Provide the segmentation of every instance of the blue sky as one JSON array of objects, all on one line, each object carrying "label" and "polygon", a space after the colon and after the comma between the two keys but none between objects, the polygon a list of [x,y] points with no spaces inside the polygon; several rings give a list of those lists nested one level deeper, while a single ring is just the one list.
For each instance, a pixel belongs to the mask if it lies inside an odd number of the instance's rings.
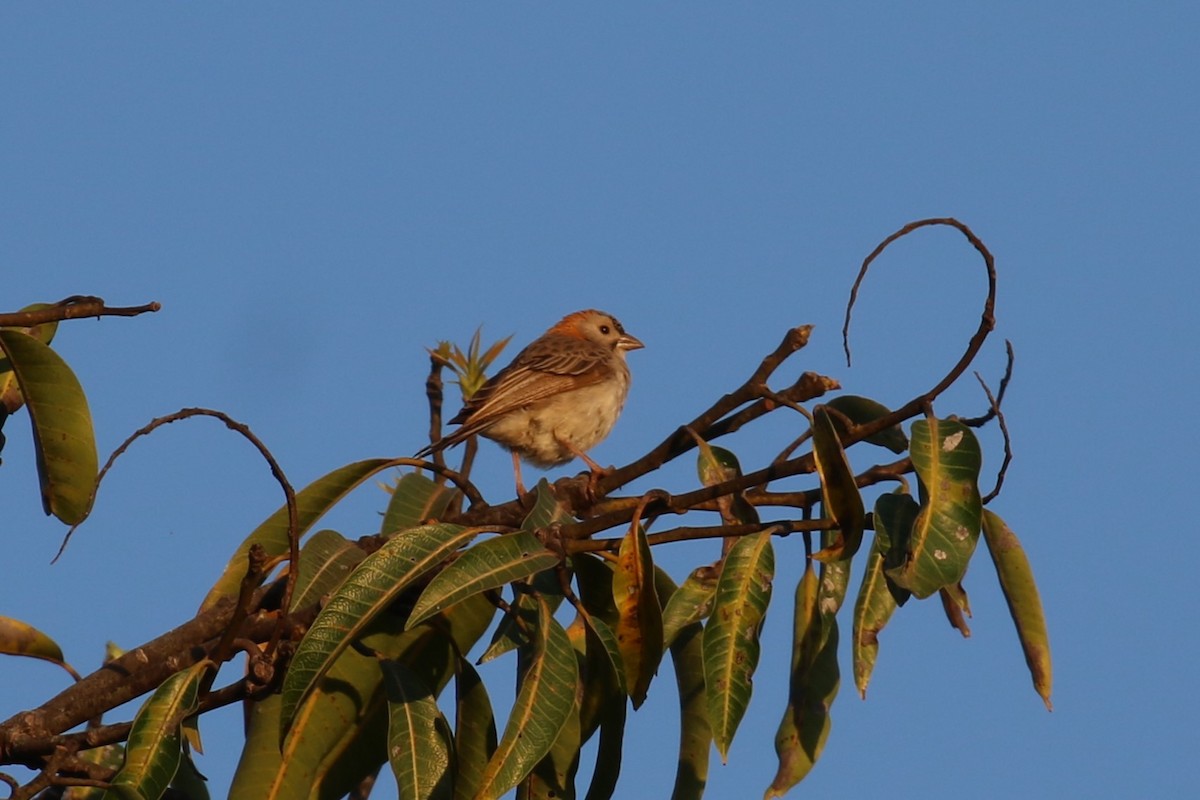
[{"label": "blue sky", "polygon": [[[1042,590],[1055,656],[1054,713],[1037,700],[986,556],[969,573],[974,637],[960,640],[934,603],[906,607],[887,629],[866,703],[844,682],[827,751],[797,795],[962,797],[1178,796],[1193,786],[1197,599],[1186,535],[1195,394],[1198,282],[1190,239],[1200,208],[1195,36],[1200,14],[1193,4],[1040,3],[734,7],[661,3],[645,7],[253,4],[5,5],[0,11],[0,262],[6,310],[76,294],[97,294],[114,304],[163,303],[158,315],[66,324],[55,341],[88,390],[102,458],[148,419],[192,404],[219,408],[253,427],[298,486],[361,457],[410,454],[424,442],[426,345],[474,331],[525,343],[572,309],[598,307],[615,313],[648,347],[630,356],[635,382],[623,419],[594,454],[601,463],[625,463],[742,381],[792,324],[815,323],[815,337],[779,380],[809,368],[838,378],[848,390],[897,405],[932,384],[953,363],[978,319],[984,274],[968,245],[952,231],[924,231],[897,244],[879,261],[856,310],[853,369],[840,360],[840,318],[857,266],[878,241],[911,219],[952,215],[971,225],[997,256],[998,330],[975,365],[994,384],[1003,368],[1003,338],[1012,339],[1018,360],[1006,409],[1016,457],[996,509],[1024,540]],[[278,488],[251,448],[211,420],[177,424],[134,446],[105,483],[92,516],[54,567],[62,527],[41,515],[24,418],[9,421],[0,488],[6,519],[0,609],[53,635],[81,670],[98,664],[106,640],[132,647],[188,618],[242,537],[280,504]],[[803,562],[796,538],[778,542],[778,577],[753,702],[725,767],[713,766],[709,797],[756,796],[774,775],[773,736],[784,701],[791,592]],[[673,774],[676,721],[672,678],[666,669],[630,726],[619,797],[664,797]],[[0,661],[0,718],[36,703],[66,685],[51,665]],[[237,759],[238,710],[204,718],[208,751],[198,764],[222,797]],[[749,465],[767,460],[800,423],[781,415],[726,442]],[[385,498],[368,486],[325,522],[350,537],[372,532]],[[483,490],[498,499],[512,488],[505,454],[482,447]],[[655,555],[679,580],[712,549],[687,545]],[[938,406],[941,413],[979,414],[984,400],[968,379]],[[685,489],[695,481],[690,460],[630,489]],[[499,694],[512,682],[509,662],[483,672]],[[992,429],[982,434],[989,477],[1002,453]]]}]

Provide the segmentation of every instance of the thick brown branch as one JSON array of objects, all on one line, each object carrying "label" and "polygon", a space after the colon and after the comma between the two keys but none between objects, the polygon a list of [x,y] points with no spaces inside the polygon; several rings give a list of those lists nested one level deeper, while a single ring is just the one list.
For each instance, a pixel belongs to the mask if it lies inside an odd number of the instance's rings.
[{"label": "thick brown branch", "polygon": [[[61,736],[63,732],[98,716],[155,688],[171,675],[209,656],[218,638],[229,626],[235,610],[233,599],[222,598],[213,607],[178,627],[106,664],[34,710],[19,713],[0,725],[0,760],[6,763],[24,763],[34,765],[61,744],[79,744],[89,748],[122,739],[113,725],[103,735],[89,731]],[[249,616],[238,628],[237,637],[260,643],[268,642],[279,628],[300,632],[315,618],[318,607],[314,604],[281,620],[277,611],[259,611]],[[252,606],[256,607],[271,590],[270,586],[257,591]],[[208,701],[206,696],[200,703],[203,710]]]},{"label": "thick brown branch", "polygon": [[129,651],[68,688],[37,709],[20,713],[0,725],[0,756],[5,761],[25,755],[46,755],[46,745],[53,736],[95,717],[158,686],[169,676],[200,661],[208,655],[204,643],[216,638],[228,624],[235,607],[233,600],[222,599],[211,609],[147,644]]}]

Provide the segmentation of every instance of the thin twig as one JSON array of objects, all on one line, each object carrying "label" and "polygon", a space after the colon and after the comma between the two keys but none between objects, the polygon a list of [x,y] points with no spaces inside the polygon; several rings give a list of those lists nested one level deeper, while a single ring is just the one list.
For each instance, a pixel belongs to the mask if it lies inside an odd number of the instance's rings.
[{"label": "thin twig", "polygon": [[850,315],[860,286],[872,261],[892,242],[920,228],[935,225],[951,226],[961,232],[983,258],[988,280],[988,291],[978,328],[971,338],[962,356],[944,377],[931,389],[911,400],[903,406],[870,422],[853,427],[841,441],[845,447],[917,415],[959,378],[976,356],[995,325],[994,311],[997,281],[994,258],[982,241],[964,224],[953,218],[932,218],[910,223],[883,240],[864,261],[852,288],[843,329],[843,338],[848,364],[850,359],[849,340]]},{"label": "thin twig", "polygon": [[161,305],[157,302],[151,302],[143,305],[130,307],[108,307],[102,298],[91,296],[70,296],[44,309],[24,311],[0,313],[0,327],[31,327],[42,324],[80,318],[108,316],[130,317],[160,311]]},{"label": "thin twig", "polygon": [[[102,481],[115,462],[135,440],[149,434],[160,427],[177,421],[197,416],[213,417],[223,422],[227,427],[241,435],[253,445],[268,464],[274,477],[283,489],[288,513],[289,556],[292,564],[298,564],[298,514],[294,491],[284,472],[268,449],[248,427],[223,412],[202,408],[186,408],[172,414],[157,418],[128,437],[111,455],[99,473],[88,502],[88,508],[92,506]],[[56,562],[63,553],[72,535],[83,521],[70,527],[52,563]],[[285,609],[290,598],[294,581],[293,576],[288,582],[285,592]]]}]

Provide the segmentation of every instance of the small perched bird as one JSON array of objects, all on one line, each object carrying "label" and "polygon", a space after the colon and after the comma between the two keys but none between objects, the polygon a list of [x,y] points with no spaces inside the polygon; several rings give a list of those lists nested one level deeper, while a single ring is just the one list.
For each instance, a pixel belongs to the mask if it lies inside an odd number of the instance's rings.
[{"label": "small perched bird", "polygon": [[491,439],[511,451],[518,493],[525,495],[520,473],[520,458],[543,468],[561,465],[579,456],[597,474],[604,470],[585,453],[608,435],[624,405],[630,382],[630,372],[626,362],[626,352],[644,347],[643,343],[628,333],[612,315],[591,309],[570,313],[524,349],[470,398],[450,422],[461,427],[417,453],[418,459],[457,444],[476,434]]}]

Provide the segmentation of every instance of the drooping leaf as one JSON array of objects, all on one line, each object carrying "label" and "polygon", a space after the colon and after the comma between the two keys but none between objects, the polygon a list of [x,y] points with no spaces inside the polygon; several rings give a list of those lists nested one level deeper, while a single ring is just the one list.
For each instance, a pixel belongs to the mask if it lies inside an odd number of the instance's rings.
[{"label": "drooping leaf", "polygon": [[693,623],[702,621],[709,616],[720,573],[718,569],[712,566],[703,566],[694,569],[680,586],[670,597],[663,610],[664,646],[668,648],[682,630]]},{"label": "drooping leaf", "polygon": [[[818,609],[823,618],[829,619],[834,618],[843,605],[848,589],[851,560],[845,559],[821,562],[818,572],[819,585],[818,594]],[[839,535],[837,531],[824,530],[821,535],[822,549],[829,549]]]},{"label": "drooping leaf", "polygon": [[464,659],[459,659],[456,681],[456,711],[455,746],[456,760],[454,800],[472,800],[475,796],[487,764],[497,747],[497,734],[493,711],[486,689],[474,668]]},{"label": "drooping leaf", "polygon": [[[338,800],[387,761],[388,714],[378,661],[348,648],[337,658],[331,668],[299,705],[281,754],[279,738],[282,698],[278,693],[252,704],[246,743],[230,792],[230,800],[289,800],[298,796],[318,800]],[[488,627],[495,610],[485,598],[475,597],[455,606],[420,628],[405,633],[402,616],[384,613],[371,623],[370,631],[362,640],[382,657],[400,660],[429,687],[438,692],[453,674],[459,650],[469,649]]]},{"label": "drooping leaf", "polygon": [[969,638],[971,634],[970,628],[965,619],[971,615],[969,601],[966,591],[961,582],[956,584],[942,587],[938,590],[945,614],[950,625],[961,633],[964,638]]},{"label": "drooping leaf", "polygon": [[911,592],[895,584],[888,576],[891,571],[902,568],[907,558],[908,546],[920,506],[907,492],[894,492],[882,495],[877,499],[874,511],[874,519],[876,536],[884,555],[883,567],[888,588],[899,607],[903,606],[911,596]]},{"label": "drooping leaf", "polygon": [[608,624],[610,628],[615,628],[619,617],[612,588],[615,570],[613,562],[585,553],[579,553],[570,557],[582,604],[593,617],[598,617]]},{"label": "drooping leaf", "polygon": [[170,787],[175,796],[183,800],[209,800],[210,796],[208,791],[206,779],[199,771],[194,762],[190,752],[185,749],[180,764],[172,781]]},{"label": "drooping leaf", "polygon": [[385,660],[380,662],[388,705],[389,726],[388,757],[397,782],[400,797],[416,800],[449,800],[453,797],[452,736],[449,726],[437,705],[430,687],[399,661]]},{"label": "drooping leaf", "polygon": [[414,626],[440,610],[468,596],[524,579],[544,570],[554,567],[559,561],[559,556],[544,547],[537,538],[526,530],[482,541],[463,552],[461,556],[435,576],[423,592],[411,612],[409,626]]},{"label": "drooping leaf", "polygon": [[897,592],[907,596],[907,592],[891,584],[885,573],[886,559],[892,539],[891,531],[906,524],[909,530],[918,508],[917,503],[907,494],[885,494],[877,498],[874,510],[875,539],[869,554],[853,612],[852,641],[852,661],[855,684],[860,696],[865,699],[866,690],[877,659],[879,645],[878,636],[898,607]]},{"label": "drooping leaf", "polygon": [[[696,442],[698,447],[697,466],[698,477],[705,486],[712,486],[742,476],[740,464],[735,454],[727,449],[712,445],[696,435]],[[759,522],[757,510],[745,499],[743,491],[718,497],[716,502],[724,524],[729,525],[742,523],[749,524]]]},{"label": "drooping leaf", "polygon": [[105,800],[121,800],[130,796],[156,800],[167,790],[179,766],[183,754],[180,728],[183,721],[197,709],[199,686],[204,673],[213,666],[210,661],[204,660],[173,675],[161,684],[138,711],[129,734],[124,764],[111,781],[112,788],[105,794]]},{"label": "drooping leaf", "polygon": [[813,415],[813,453],[821,485],[823,507],[838,526],[838,532],[834,542],[812,556],[821,561],[837,561],[849,559],[856,553],[862,542],[865,513],[862,499],[857,487],[854,476],[829,414],[823,406],[817,406]]},{"label": "drooping leaf", "polygon": [[0,616],[0,653],[4,654],[36,658],[62,665],[66,663],[61,649],[54,640],[39,630],[21,621],[5,616]]},{"label": "drooping leaf", "polygon": [[[700,800],[706,786],[710,752],[713,738],[708,716],[703,646],[704,630],[700,622],[693,622],[679,629],[670,646],[670,654],[676,678],[680,707],[680,740],[672,800]],[[662,569],[656,569],[656,582],[660,597],[668,598],[668,605],[676,590],[674,583]]]},{"label": "drooping leaf", "polygon": [[[628,705],[623,665],[615,634],[598,615],[578,618],[579,628],[583,629],[583,661],[582,672],[583,684],[580,696],[580,743],[587,743],[598,728],[600,736],[592,779],[587,791],[586,800],[600,800],[611,797],[620,774],[624,729]],[[580,643],[572,635],[572,642],[579,651]],[[574,624],[568,631],[569,635],[578,630]]]},{"label": "drooping leaf", "polygon": [[[363,482],[392,464],[391,459],[369,459],[344,466],[315,481],[296,494],[298,517],[297,536],[302,536],[333,506]],[[236,598],[247,567],[247,555],[251,546],[255,544],[262,545],[268,557],[280,556],[288,552],[288,513],[285,505],[275,512],[262,523],[243,541],[229,561],[222,574],[201,605],[201,611],[209,610],[223,598]]]},{"label": "drooping leaf", "polygon": [[496,800],[518,784],[551,749],[574,707],[578,678],[575,653],[565,632],[554,618],[549,605],[544,598],[539,598],[537,626],[530,644],[531,652],[503,735],[496,750],[484,771],[476,796],[477,800]]},{"label": "drooping leaf", "polygon": [[764,800],[781,797],[810,773],[821,753],[831,726],[829,711],[839,686],[839,675],[836,655],[838,639],[836,617],[822,615],[820,611],[818,579],[809,562],[795,592],[793,643],[788,703],[776,735],[775,745],[779,761],[777,773],[764,795]]},{"label": "drooping leaf", "polygon": [[889,569],[888,574],[896,584],[910,591],[919,598],[929,597],[941,588],[961,581],[979,537],[982,507],[977,483],[981,465],[981,454],[978,442],[970,428],[955,420],[925,419],[914,422],[912,429],[911,456],[922,490],[922,502],[905,549],[905,560],[902,566]]},{"label": "drooping leaf", "polygon": [[[24,401],[16,375],[12,370],[11,365],[7,358],[0,358],[0,412],[14,413],[23,405]],[[10,329],[27,334],[43,344],[48,345],[52,342],[58,326],[57,320],[28,327],[14,327]],[[50,303],[35,303],[22,308],[21,312],[37,311],[53,307]]]},{"label": "drooping leaf", "polygon": [[377,551],[366,558],[351,574],[323,608],[299,644],[283,683],[282,734],[286,733],[299,703],[352,640],[407,587],[469,542],[476,534],[477,530],[444,524],[413,528],[391,538]]},{"label": "drooping leaf", "polygon": [[523,521],[522,529],[531,533],[554,524],[569,522],[572,518],[565,506],[558,500],[546,479],[542,477],[535,488],[535,501],[532,509]]},{"label": "drooping leaf", "polygon": [[[571,709],[550,750],[518,785],[517,800],[575,800],[575,774],[578,768],[582,736],[580,713],[580,688],[577,684]],[[575,641],[576,636],[581,640],[586,638],[585,627],[579,619],[566,631],[575,653],[578,670],[580,657]],[[523,675],[528,668],[529,652],[527,648],[519,653],[518,673]]]},{"label": "drooping leaf", "polygon": [[386,536],[401,530],[423,524],[432,519],[438,519],[444,512],[454,495],[454,491],[437,483],[420,473],[410,472],[402,475],[390,489],[391,498],[383,517],[380,533]]},{"label": "drooping leaf", "polygon": [[[890,413],[890,409],[874,400],[856,395],[842,395],[829,401],[826,405],[838,411],[856,425],[863,425]],[[862,441],[886,448],[899,455],[908,449],[908,440],[899,424],[886,428]],[[838,415],[829,415],[839,436],[846,432],[845,425]]]},{"label": "drooping leaf", "polygon": [[645,532],[640,524],[633,524],[628,530],[621,543],[612,583],[612,597],[618,613],[615,632],[623,663],[628,692],[634,708],[638,708],[645,700],[649,686],[657,670],[663,654],[663,627],[662,610],[656,592],[654,581],[654,567]]},{"label": "drooping leaf", "polygon": [[753,674],[757,666],[760,650],[759,635],[769,602],[774,571],[774,554],[769,533],[763,532],[742,537],[728,554],[716,591],[712,612],[704,631],[703,644],[707,705],[715,743],[724,762],[736,731],[750,701]]},{"label": "drooping leaf", "polygon": [[999,516],[989,510],[984,510],[982,518],[984,537],[1020,640],[1036,691],[1043,700],[1048,710],[1052,710],[1051,696],[1052,688],[1052,662],[1047,628],[1040,598],[1029,561],[1018,538]]},{"label": "drooping leaf", "polygon": [[89,512],[99,467],[90,413],[85,395],[79,381],[64,360],[47,345],[34,336],[15,329],[0,329],[0,346],[15,377],[31,419],[44,510],[66,524],[74,525],[83,521]]},{"label": "drooping leaf", "polygon": [[518,648],[525,645],[530,641],[529,632],[535,628],[537,623],[537,596],[528,592],[519,592],[510,605],[509,612],[502,617],[494,633],[490,643],[478,660],[477,664],[484,664]]}]

